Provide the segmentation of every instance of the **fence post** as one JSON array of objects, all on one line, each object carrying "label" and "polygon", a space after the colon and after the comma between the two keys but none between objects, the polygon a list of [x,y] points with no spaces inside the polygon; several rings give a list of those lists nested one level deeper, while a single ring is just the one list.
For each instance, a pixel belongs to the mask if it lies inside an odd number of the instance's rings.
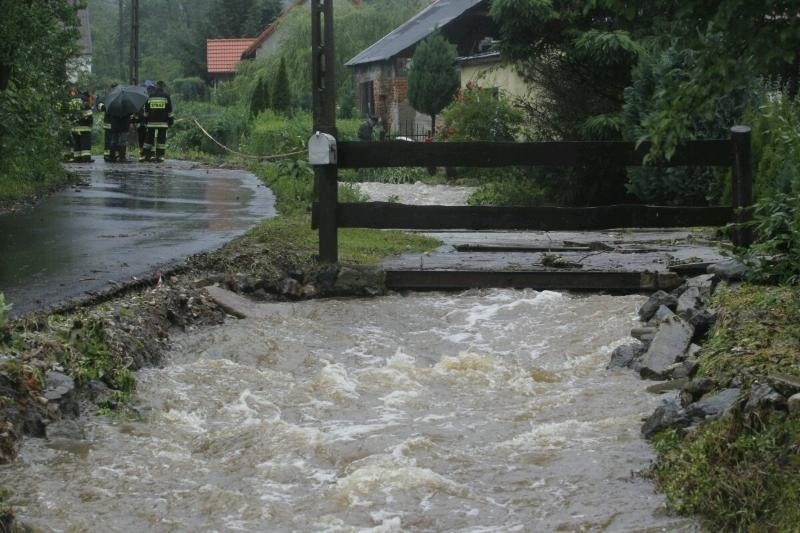
[{"label": "fence post", "polygon": [[[752,217],[752,199],[753,173],[751,151],[751,128],[743,125],[738,125],[731,128],[731,140],[733,153],[732,168],[732,201],[735,212],[735,221],[740,224],[750,221]],[[733,241],[736,246],[747,247],[752,243],[752,228],[746,227],[739,227],[734,231]]]},{"label": "fence post", "polygon": [[[336,98],[334,41],[333,24],[333,0],[312,0],[311,6],[312,24],[312,74],[313,130],[336,136]],[[337,164],[315,166],[315,187],[318,196],[319,258],[322,263],[336,263],[338,259],[338,243],[337,210],[338,199]]]}]

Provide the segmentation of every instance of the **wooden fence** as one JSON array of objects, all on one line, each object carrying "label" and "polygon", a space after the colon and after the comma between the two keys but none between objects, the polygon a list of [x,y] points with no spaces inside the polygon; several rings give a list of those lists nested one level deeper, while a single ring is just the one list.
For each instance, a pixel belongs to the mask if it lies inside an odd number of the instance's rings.
[{"label": "wooden fence", "polygon": [[[338,142],[336,164],[315,166],[317,198],[312,211],[312,227],[319,230],[319,255],[322,262],[338,262],[338,227],[357,227],[412,229],[594,230],[614,228],[638,228],[705,226],[719,226],[748,220],[752,198],[752,167],[750,145],[750,127],[733,126],[730,139],[691,141],[680,146],[672,158],[658,166],[715,166],[731,168],[732,206],[684,207],[637,205],[615,205],[583,208],[567,207],[408,206],[391,203],[339,203],[337,169],[342,168],[418,167],[479,167],[532,166],[565,167],[590,164],[599,161],[626,166],[641,166],[650,148],[648,144],[636,145],[630,142],[564,142],[520,143],[476,142],[424,143],[401,141],[366,142]],[[314,100],[314,129],[336,136],[332,22],[332,0],[315,0],[312,4],[312,33]],[[735,245],[748,246],[751,240],[749,229],[739,228],[732,231]]]}]

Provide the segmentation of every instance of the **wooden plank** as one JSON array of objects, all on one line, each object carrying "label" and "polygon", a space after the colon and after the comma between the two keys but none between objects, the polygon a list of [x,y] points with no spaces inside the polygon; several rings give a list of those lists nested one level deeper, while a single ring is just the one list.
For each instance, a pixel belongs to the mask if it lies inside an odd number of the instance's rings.
[{"label": "wooden plank", "polygon": [[[459,166],[468,167],[529,166],[569,166],[618,164],[622,166],[640,166],[650,148],[650,144],[644,143],[637,148],[634,143],[617,141],[516,143],[512,142],[483,142],[423,143],[402,141],[364,142],[343,141],[338,143],[338,165],[343,168]],[[704,141],[691,141],[679,148],[671,160],[653,166],[680,166],[685,165],[730,166],[732,162],[731,142],[727,140],[708,140]]]},{"label": "wooden plank", "polygon": [[[722,226],[733,220],[734,215],[732,207],[680,207],[633,205],[618,205],[591,207],[501,207],[479,206],[423,206],[381,202],[343,203],[338,205],[337,226],[343,227],[418,229],[525,230],[593,230],[615,228],[651,228],[713,226]],[[312,228],[318,228],[318,206],[314,204],[312,214]]]},{"label": "wooden plank", "polygon": [[386,272],[386,287],[391,290],[462,290],[470,288],[529,288],[543,290],[585,290],[648,291],[661,289],[670,290],[679,286],[684,280],[675,273],[667,272],[589,272],[567,271],[504,271],[408,270],[391,270]]}]

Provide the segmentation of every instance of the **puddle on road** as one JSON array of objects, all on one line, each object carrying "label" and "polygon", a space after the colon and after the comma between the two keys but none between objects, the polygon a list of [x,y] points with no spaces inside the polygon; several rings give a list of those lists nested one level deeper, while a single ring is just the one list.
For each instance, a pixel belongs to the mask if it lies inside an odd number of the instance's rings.
[{"label": "puddle on road", "polygon": [[0,289],[14,306],[15,316],[91,291],[103,290],[113,283],[148,274],[161,266],[179,261],[192,254],[217,247],[266,218],[276,216],[274,196],[252,173],[239,170],[202,168],[189,162],[170,161],[163,165],[108,165],[98,157],[93,164],[75,165],[69,168],[82,176],[84,184],[73,186],[49,197],[33,207],[0,216]]}]

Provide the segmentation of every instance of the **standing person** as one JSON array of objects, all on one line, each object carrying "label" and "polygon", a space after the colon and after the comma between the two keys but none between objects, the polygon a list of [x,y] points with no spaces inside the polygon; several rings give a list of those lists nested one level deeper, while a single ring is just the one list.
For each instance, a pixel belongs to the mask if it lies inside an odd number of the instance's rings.
[{"label": "standing person", "polygon": [[[103,113],[104,149],[104,161],[108,162],[112,162],[115,160],[112,156],[112,152],[111,150],[112,144],[111,121],[112,117],[106,112],[105,105],[102,101],[102,98],[98,98],[99,102],[97,105],[97,110]],[[118,84],[113,82],[109,87],[109,92],[115,88]]]},{"label": "standing person", "polygon": [[144,115],[147,127],[147,131],[140,161],[149,161],[153,159],[157,162],[163,162],[165,154],[167,133],[167,129],[173,124],[173,113],[171,99],[166,90],[164,82],[158,81],[144,107]]},{"label": "standing person", "polygon": [[73,124],[71,130],[72,134],[73,148],[73,161],[78,162],[91,162],[91,138],[93,123],[92,98],[86,90],[79,94],[75,88],[70,88],[70,109],[72,113]]},{"label": "standing person", "polygon": [[[134,120],[136,124],[137,139],[140,156],[140,161],[144,161],[144,145],[146,137],[147,128],[144,113],[144,105],[134,116]],[[150,80],[146,80],[143,85],[149,94],[152,94],[153,89],[155,88],[155,84]]]},{"label": "standing person", "polygon": [[131,114],[126,116],[113,116],[109,117],[110,131],[110,160],[122,163],[127,163],[127,152],[128,134],[130,126],[135,120]]}]

